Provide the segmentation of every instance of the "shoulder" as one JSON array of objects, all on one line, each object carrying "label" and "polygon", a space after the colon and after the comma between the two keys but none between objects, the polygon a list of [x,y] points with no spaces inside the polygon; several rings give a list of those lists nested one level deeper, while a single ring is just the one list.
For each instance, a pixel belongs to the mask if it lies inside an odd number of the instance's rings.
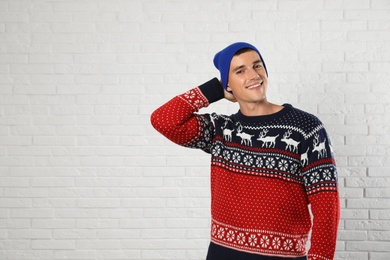
[{"label": "shoulder", "polygon": [[291,108],[290,112],[294,115],[295,115],[304,120],[306,120],[315,123],[321,123],[320,119],[315,115],[311,113],[305,111],[301,109],[295,107],[291,105],[290,104]]},{"label": "shoulder", "polygon": [[293,106],[289,104],[285,104],[285,106],[290,109],[289,110],[284,119],[286,124],[290,125],[290,127],[300,129],[301,132],[306,136],[310,136],[322,129],[325,127],[319,118],[313,114],[300,109]]}]

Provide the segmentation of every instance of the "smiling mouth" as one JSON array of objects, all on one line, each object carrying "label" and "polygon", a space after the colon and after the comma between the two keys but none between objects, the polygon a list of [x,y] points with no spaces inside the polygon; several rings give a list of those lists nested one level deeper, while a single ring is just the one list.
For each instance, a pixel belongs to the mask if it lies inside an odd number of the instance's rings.
[{"label": "smiling mouth", "polygon": [[263,82],[262,79],[261,81],[255,84],[250,85],[245,88],[249,89],[254,89],[262,86]]}]

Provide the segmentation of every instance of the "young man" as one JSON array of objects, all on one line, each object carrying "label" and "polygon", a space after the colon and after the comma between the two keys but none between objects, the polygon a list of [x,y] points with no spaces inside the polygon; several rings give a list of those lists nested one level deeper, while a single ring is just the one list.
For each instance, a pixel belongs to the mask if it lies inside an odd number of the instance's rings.
[{"label": "young man", "polygon": [[[201,149],[211,154],[211,241],[206,260],[235,260],[288,259],[331,260],[334,256],[339,218],[339,199],[337,183],[337,173],[328,135],[319,119],[288,104],[280,105],[272,104],[267,100],[268,74],[264,61],[259,51],[254,46],[247,43],[240,42],[230,45],[215,55],[214,64],[220,72],[221,80],[215,78],[174,98],[153,112],[151,119],[152,125],[161,133],[172,141],[182,146]],[[199,110],[224,98],[239,104],[239,111],[234,115],[206,114],[198,114]],[[306,253],[306,246],[310,233],[310,250]],[[312,216],[309,212],[309,204]]]}]

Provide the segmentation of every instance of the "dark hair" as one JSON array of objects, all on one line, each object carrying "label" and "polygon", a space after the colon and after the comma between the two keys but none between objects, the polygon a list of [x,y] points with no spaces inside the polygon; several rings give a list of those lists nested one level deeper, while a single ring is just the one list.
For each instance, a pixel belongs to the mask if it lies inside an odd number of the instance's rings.
[{"label": "dark hair", "polygon": [[239,55],[243,53],[245,53],[251,51],[256,51],[250,48],[243,48],[239,50],[233,55],[235,56]]}]

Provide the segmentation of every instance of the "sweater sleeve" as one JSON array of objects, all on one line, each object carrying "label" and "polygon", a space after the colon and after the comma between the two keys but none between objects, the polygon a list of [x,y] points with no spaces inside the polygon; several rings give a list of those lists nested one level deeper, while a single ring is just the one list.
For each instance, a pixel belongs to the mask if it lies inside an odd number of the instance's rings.
[{"label": "sweater sleeve", "polygon": [[308,140],[307,155],[307,166],[303,168],[303,175],[306,189],[309,199],[313,216],[313,222],[311,238],[311,245],[308,254],[308,260],[333,260],[336,246],[337,234],[340,212],[340,205],[337,181],[337,172],[329,138],[325,130],[321,125]]},{"label": "sweater sleeve", "polygon": [[154,111],[151,116],[151,123],[155,129],[167,138],[177,144],[187,147],[194,148],[198,148],[208,152],[211,144],[213,133],[214,133],[212,121],[209,115],[205,114],[196,114],[200,109],[206,107],[211,103],[218,101],[224,97],[223,89],[218,79],[215,78],[195,88],[190,90],[183,94],[177,96],[172,99]]}]

